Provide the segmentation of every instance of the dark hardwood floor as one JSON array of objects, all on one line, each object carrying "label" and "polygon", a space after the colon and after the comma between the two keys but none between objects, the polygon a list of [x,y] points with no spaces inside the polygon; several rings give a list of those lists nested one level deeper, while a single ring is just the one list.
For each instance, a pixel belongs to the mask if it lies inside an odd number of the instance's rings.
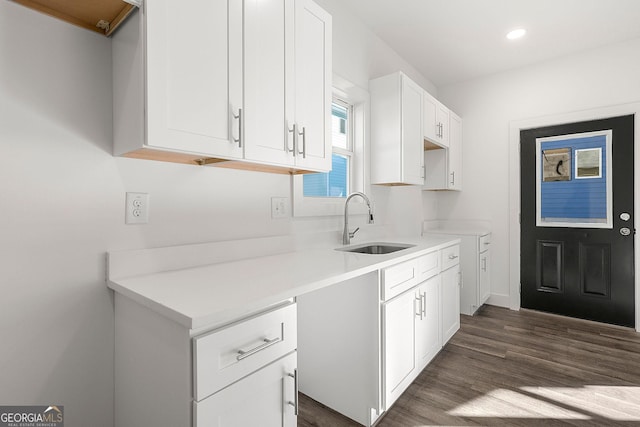
[{"label": "dark hardwood floor", "polygon": [[[462,316],[461,329],[399,399],[377,425],[381,427],[400,426],[497,426],[640,426],[640,335],[629,329],[523,310],[518,312],[485,305],[474,317]],[[302,395],[297,426],[358,426],[355,422]]]}]

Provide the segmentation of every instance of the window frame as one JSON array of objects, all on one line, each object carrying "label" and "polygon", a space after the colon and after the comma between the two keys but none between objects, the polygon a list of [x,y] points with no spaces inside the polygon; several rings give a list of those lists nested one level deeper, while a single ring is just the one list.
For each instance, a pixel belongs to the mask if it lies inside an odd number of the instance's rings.
[{"label": "window frame", "polygon": [[[341,78],[334,75],[333,101],[341,105],[345,104],[349,106],[351,123],[347,124],[350,135],[351,151],[332,146],[332,153],[350,156],[349,163],[348,190],[349,194],[355,191],[367,192],[369,188],[369,182],[366,172],[368,155],[367,151],[369,103],[369,95],[367,91]],[[292,175],[292,204],[294,217],[329,216],[342,215],[344,211],[344,204],[347,197],[304,197],[303,192],[303,175]],[[350,205],[350,212],[357,214],[367,212],[366,206],[358,199],[354,199],[354,203]]]}]

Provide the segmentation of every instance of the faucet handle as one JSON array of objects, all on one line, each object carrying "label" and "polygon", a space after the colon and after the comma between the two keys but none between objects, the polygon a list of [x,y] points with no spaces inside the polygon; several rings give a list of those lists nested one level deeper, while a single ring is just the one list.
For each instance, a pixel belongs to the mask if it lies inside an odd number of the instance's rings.
[{"label": "faucet handle", "polygon": [[349,237],[352,238],[353,238],[358,231],[359,231],[359,227],[357,227],[353,232],[349,232]]}]

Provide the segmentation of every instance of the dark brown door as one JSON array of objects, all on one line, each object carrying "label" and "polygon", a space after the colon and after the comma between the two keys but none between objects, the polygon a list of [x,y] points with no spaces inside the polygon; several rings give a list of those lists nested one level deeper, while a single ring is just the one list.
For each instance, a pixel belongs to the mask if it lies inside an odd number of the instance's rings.
[{"label": "dark brown door", "polygon": [[631,327],[635,326],[634,259],[634,188],[633,184],[634,134],[634,120],[633,115],[606,119],[553,126],[521,131],[521,307]]}]

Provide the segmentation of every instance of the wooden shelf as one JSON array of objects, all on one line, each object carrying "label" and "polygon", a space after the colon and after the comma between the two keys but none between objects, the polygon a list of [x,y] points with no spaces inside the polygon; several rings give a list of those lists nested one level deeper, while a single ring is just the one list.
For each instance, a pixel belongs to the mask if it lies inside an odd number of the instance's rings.
[{"label": "wooden shelf", "polygon": [[113,33],[120,23],[124,21],[128,15],[132,12],[135,6],[122,0],[12,0],[17,3],[53,17],[60,19],[83,28],[109,36]]}]

